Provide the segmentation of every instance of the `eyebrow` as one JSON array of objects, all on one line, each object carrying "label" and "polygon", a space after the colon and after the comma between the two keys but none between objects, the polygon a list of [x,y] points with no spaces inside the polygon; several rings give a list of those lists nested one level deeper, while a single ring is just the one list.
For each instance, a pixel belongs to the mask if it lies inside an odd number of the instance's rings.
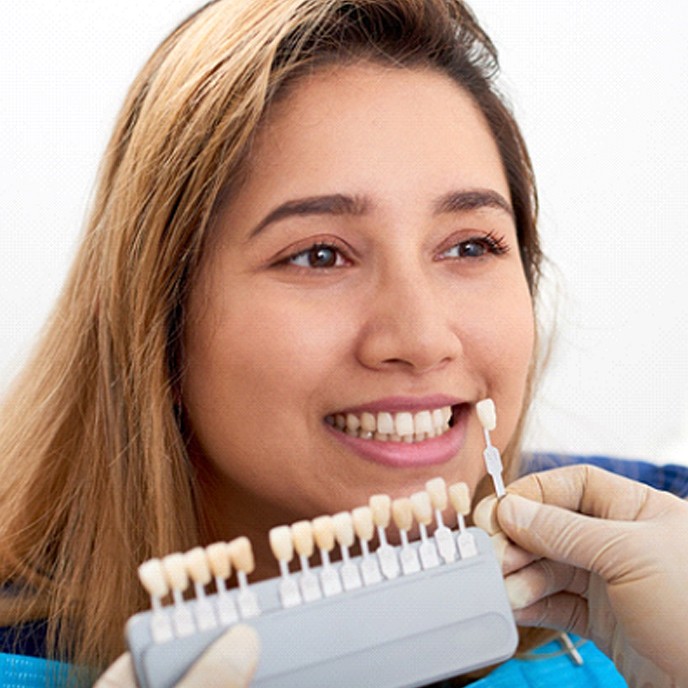
[{"label": "eyebrow", "polygon": [[[254,237],[269,225],[290,217],[297,217],[317,215],[346,215],[359,216],[368,213],[373,205],[367,197],[339,194],[330,194],[289,200],[272,209],[251,231],[250,238]],[[513,220],[515,216],[511,204],[498,192],[488,189],[472,189],[452,191],[440,197],[433,205],[433,214],[438,215],[488,208],[503,211]]]}]

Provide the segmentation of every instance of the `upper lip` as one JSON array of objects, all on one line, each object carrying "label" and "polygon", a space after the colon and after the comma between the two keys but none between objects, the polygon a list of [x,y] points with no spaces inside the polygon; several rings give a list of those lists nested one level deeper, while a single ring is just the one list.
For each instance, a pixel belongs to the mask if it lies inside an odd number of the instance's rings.
[{"label": "upper lip", "polygon": [[383,398],[335,411],[332,415],[337,414],[359,414],[365,412],[415,412],[434,409],[466,403],[466,401],[457,397],[443,394],[438,394],[421,397],[393,396]]}]

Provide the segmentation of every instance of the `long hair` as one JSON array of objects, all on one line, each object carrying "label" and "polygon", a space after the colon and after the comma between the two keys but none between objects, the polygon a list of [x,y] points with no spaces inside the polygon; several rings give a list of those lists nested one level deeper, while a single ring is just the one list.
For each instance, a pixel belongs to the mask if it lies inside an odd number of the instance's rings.
[{"label": "long hair", "polygon": [[[126,618],[148,604],[134,573],[140,561],[202,543],[204,515],[182,429],[178,384],[183,363],[181,344],[186,297],[220,204],[239,187],[252,140],[267,108],[301,76],[326,64],[364,59],[406,67],[423,66],[446,73],[471,95],[489,124],[500,151],[512,198],[524,271],[535,299],[541,258],[536,229],[537,200],[530,161],[518,127],[495,86],[498,67],[496,49],[461,0],[215,0],[194,13],[164,40],[133,83],[106,151],[86,232],[64,289],[28,363],[7,396],[0,421],[0,578],[12,593],[3,595],[0,625],[31,618],[47,619],[49,654],[100,670],[123,650],[122,631]],[[522,423],[503,455],[512,473],[517,461]]]}]

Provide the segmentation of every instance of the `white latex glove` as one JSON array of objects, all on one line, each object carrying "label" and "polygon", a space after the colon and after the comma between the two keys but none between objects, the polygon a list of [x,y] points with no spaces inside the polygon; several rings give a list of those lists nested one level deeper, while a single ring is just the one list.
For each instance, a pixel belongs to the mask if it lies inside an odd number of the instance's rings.
[{"label": "white latex glove", "polygon": [[[192,666],[180,682],[176,684],[176,688],[248,688],[255,670],[259,654],[259,640],[256,631],[250,626],[238,625],[233,627],[210,646]],[[130,653],[125,653],[117,659],[97,681],[94,688],[137,688],[132,660]]]},{"label": "white latex glove", "polygon": [[612,659],[631,687],[688,686],[688,502],[594,467],[577,465],[526,476],[510,485],[507,496],[498,503],[495,497],[484,500],[475,509],[474,522],[491,534],[505,575],[505,582],[518,624],[526,626],[539,626],[568,631],[589,638]]}]

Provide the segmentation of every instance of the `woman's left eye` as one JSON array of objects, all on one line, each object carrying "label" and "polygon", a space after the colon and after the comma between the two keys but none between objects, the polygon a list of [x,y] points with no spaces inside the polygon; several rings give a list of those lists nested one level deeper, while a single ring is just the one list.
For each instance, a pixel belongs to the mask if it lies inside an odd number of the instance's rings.
[{"label": "woman's left eye", "polygon": [[441,253],[441,258],[460,259],[470,259],[481,258],[488,254],[498,255],[502,255],[508,251],[508,247],[502,238],[490,234],[484,236],[471,238],[457,243],[447,249]]},{"label": "woman's left eye", "polygon": [[345,266],[347,262],[341,252],[337,247],[326,244],[316,244],[304,250],[290,256],[286,259],[285,263],[291,265],[304,268],[319,269],[333,268]]}]

